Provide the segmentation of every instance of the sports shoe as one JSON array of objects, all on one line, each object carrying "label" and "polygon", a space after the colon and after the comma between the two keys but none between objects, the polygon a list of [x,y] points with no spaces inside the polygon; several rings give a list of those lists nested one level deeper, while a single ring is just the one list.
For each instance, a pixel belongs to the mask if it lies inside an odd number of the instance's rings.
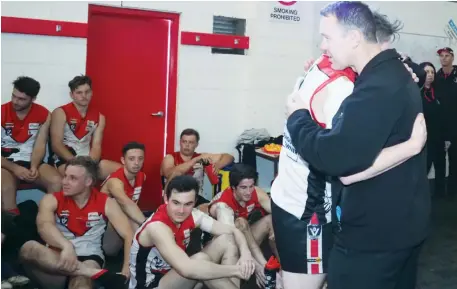
[{"label": "sports shoe", "polygon": [[6,280],[3,280],[1,283],[1,289],[12,289],[13,287],[13,285]]},{"label": "sports shoe", "polygon": [[30,281],[27,277],[19,275],[18,276],[14,276],[8,279],[7,281],[14,286],[22,286],[28,284]]}]

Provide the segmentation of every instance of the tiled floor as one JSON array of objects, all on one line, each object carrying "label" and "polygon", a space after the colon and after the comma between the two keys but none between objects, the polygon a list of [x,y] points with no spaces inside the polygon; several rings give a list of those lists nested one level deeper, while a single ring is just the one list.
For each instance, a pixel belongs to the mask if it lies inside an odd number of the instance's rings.
[{"label": "tiled floor", "polygon": [[421,256],[419,267],[419,274],[418,276],[420,289],[457,289],[457,197],[452,199],[448,198],[433,200],[432,206],[432,230],[430,235],[424,246]]}]

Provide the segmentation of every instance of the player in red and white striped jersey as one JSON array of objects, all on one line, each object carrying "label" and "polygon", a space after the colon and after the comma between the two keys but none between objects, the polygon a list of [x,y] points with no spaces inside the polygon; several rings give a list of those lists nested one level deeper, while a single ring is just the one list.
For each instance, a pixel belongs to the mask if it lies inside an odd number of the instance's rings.
[{"label": "player in red and white striped jersey", "polygon": [[[133,232],[135,232],[138,228],[146,219],[144,215],[137,204],[141,194],[143,184],[146,179],[146,174],[142,171],[144,160],[145,148],[143,144],[132,142],[123,147],[121,161],[124,166],[108,176],[101,186],[101,192],[107,194],[116,200],[124,212],[129,218]],[[103,245],[103,249],[108,256],[116,255],[119,251],[122,245],[122,240],[110,223],[104,236]]]},{"label": "player in red and white striped jersey", "polygon": [[[20,257],[31,275],[41,284],[42,288],[64,288],[68,277],[68,289],[92,288],[92,280],[98,280],[107,288],[123,288],[129,276],[129,252],[132,241],[133,233],[128,223],[128,219],[122,211],[116,201],[95,189],[94,185],[97,179],[98,165],[88,156],[79,156],[69,161],[66,166],[62,192],[46,195],[41,201],[37,218],[38,232],[47,245],[45,246],[35,241],[30,241],[24,244],[20,251]],[[120,275],[103,269],[104,257],[102,247],[102,238],[108,221],[112,223],[124,240],[124,262]]]},{"label": "player in red and white striped jersey", "polygon": [[1,148],[1,154],[2,158],[1,165],[1,189],[2,209],[11,211],[18,214],[19,212],[16,206],[16,193],[19,182],[32,183],[44,188],[49,194],[60,190],[61,186],[61,178],[57,171],[51,166],[42,162],[45,155],[51,118],[48,110],[44,107],[38,104],[34,103],[39,92],[40,86],[39,82],[29,77],[19,77],[13,83],[14,86],[10,102],[3,104],[1,108],[2,141]]},{"label": "player in red and white striped jersey", "polygon": [[180,150],[166,155],[161,164],[161,174],[164,186],[173,177],[186,174],[191,175],[198,181],[200,188],[198,194],[197,206],[206,212],[206,204],[210,202],[203,197],[203,186],[205,173],[212,184],[216,184],[219,181],[217,175],[220,169],[232,163],[234,159],[232,155],[225,153],[214,154],[204,153],[196,153],[195,151],[199,144],[200,136],[196,130],[192,129],[184,129],[180,136]]},{"label": "player in red and white striped jersey", "polygon": [[95,161],[99,162],[100,170],[100,177],[102,181],[111,173],[123,166],[121,164],[108,160],[100,160],[103,135],[105,124],[105,116],[90,105],[92,94],[92,80],[87,76],[76,76],[69,82],[70,96],[73,101],[56,109],[52,112],[51,129],[50,129],[52,149],[54,153],[54,164],[62,175],[64,174],[64,168],[63,164],[77,156],[89,156]]},{"label": "player in red and white striped jersey", "polygon": [[[193,177],[186,175],[175,177],[169,181],[164,197],[165,201],[152,216],[147,219],[135,234],[131,250],[130,261],[131,278],[129,288],[133,289],[160,288],[170,288],[189,289],[194,288],[200,282],[204,283],[210,288],[217,288],[232,289],[239,288],[229,278],[248,279],[254,271],[254,263],[244,235],[237,228],[222,223],[194,208],[199,185]],[[190,241],[191,232],[197,228],[212,234],[218,236],[201,251],[190,257],[184,252]],[[236,244],[240,249],[240,257],[238,261],[238,251]],[[224,265],[236,263],[238,265]]]}]

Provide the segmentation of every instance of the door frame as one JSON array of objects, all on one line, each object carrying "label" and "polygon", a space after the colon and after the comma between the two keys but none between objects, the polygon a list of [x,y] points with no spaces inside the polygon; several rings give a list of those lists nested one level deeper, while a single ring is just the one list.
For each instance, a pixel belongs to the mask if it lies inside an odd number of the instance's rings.
[{"label": "door frame", "polygon": [[[169,33],[170,43],[168,52],[169,60],[167,78],[168,84],[166,88],[167,93],[165,101],[166,105],[165,110],[165,122],[164,149],[163,156],[170,152],[174,151],[175,134],[177,87],[177,73],[179,33],[179,23],[180,13],[163,12],[127,7],[119,7],[89,4],[88,15],[88,29],[91,22],[91,17],[98,14],[109,15],[114,15],[132,17],[145,17],[149,18],[170,20],[170,35]],[[91,41],[89,37],[87,37],[87,44]],[[86,55],[86,72],[87,70],[87,53]]]}]

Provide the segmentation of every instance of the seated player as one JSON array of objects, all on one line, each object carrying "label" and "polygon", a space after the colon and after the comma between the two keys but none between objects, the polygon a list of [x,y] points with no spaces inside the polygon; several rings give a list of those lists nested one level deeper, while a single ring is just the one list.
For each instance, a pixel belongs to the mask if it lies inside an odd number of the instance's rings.
[{"label": "seated player", "polygon": [[[144,215],[137,204],[141,194],[143,184],[146,179],[145,173],[141,171],[143,167],[144,159],[144,152],[145,148],[143,144],[132,142],[124,146],[122,153],[121,162],[124,166],[115,172],[109,175],[102,185],[101,192],[107,194],[116,200],[129,219],[132,230],[134,233],[137,229],[146,219]],[[103,248],[105,253],[109,256],[116,255],[122,246],[122,240],[110,223],[103,239]]]},{"label": "seated player", "polygon": [[[256,271],[257,281],[259,285],[264,284],[264,269],[267,262],[259,246],[268,235],[272,251],[277,255],[273,236],[273,230],[271,216],[271,202],[269,196],[261,189],[255,186],[258,178],[258,174],[252,167],[242,164],[235,164],[230,171],[230,187],[229,187],[215,196],[209,205],[209,215],[221,222],[230,225],[235,226],[244,233],[249,247],[256,262]],[[259,212],[263,215],[260,219],[250,225],[248,221],[255,212]]]},{"label": "seated player", "polygon": [[87,76],[76,76],[69,82],[70,96],[74,101],[55,109],[52,113],[51,128],[51,144],[54,155],[54,164],[62,175],[64,174],[65,163],[77,156],[90,156],[94,161],[99,162],[101,180],[103,180],[111,173],[123,166],[121,164],[108,160],[100,160],[103,135],[105,124],[105,117],[101,113],[90,106],[90,101],[92,97],[92,80]]},{"label": "seated player", "polygon": [[51,118],[48,110],[39,104],[34,103],[39,92],[40,88],[39,82],[29,77],[19,77],[13,83],[13,90],[10,103],[9,101],[1,106],[2,130],[1,159],[1,191],[2,209],[10,211],[16,214],[19,214],[16,204],[16,192],[19,183],[31,183],[44,188],[49,193],[58,192],[61,188],[61,177],[57,171],[50,165],[43,163],[43,159],[45,155]]},{"label": "seated player", "polygon": [[195,151],[199,143],[200,137],[199,133],[193,129],[184,129],[180,136],[180,150],[176,152],[166,155],[161,164],[161,174],[164,186],[169,178],[170,179],[175,176],[187,174],[196,178],[200,186],[198,194],[197,206],[210,202],[203,197],[203,185],[205,172],[211,180],[216,179],[211,183],[217,182],[217,175],[219,170],[232,163],[234,159],[230,154],[223,153],[217,154],[201,153],[196,153]]},{"label": "seated player", "polygon": [[[254,264],[244,236],[238,229],[215,220],[202,212],[194,208],[199,187],[197,180],[190,176],[184,175],[175,177],[169,181],[164,197],[165,201],[152,216],[148,218],[136,232],[131,250],[130,262],[130,289],[158,288],[163,289],[191,289],[201,282],[210,288],[225,289],[240,288],[228,278],[248,279],[254,271]],[[216,236],[214,240],[200,252],[190,257],[185,253],[186,248],[190,241],[191,231],[198,227]],[[240,249],[240,257],[238,261],[238,253],[237,244]]]},{"label": "seated player", "polygon": [[[46,246],[34,241],[30,241],[24,244],[20,251],[20,256],[31,278],[36,279],[44,289],[63,288],[69,276],[68,289],[92,288],[92,280],[97,280],[103,284],[105,288],[123,288],[129,276],[129,254],[133,233],[126,217],[115,200],[98,191],[93,187],[97,179],[98,166],[89,156],[79,156],[67,162],[63,182],[63,191],[52,194],[45,195],[40,204],[37,219],[38,230],[42,239],[46,242]],[[108,220],[124,239],[124,246],[125,254],[121,274],[117,274],[103,269],[104,259],[102,248],[102,237],[105,232]]]}]

